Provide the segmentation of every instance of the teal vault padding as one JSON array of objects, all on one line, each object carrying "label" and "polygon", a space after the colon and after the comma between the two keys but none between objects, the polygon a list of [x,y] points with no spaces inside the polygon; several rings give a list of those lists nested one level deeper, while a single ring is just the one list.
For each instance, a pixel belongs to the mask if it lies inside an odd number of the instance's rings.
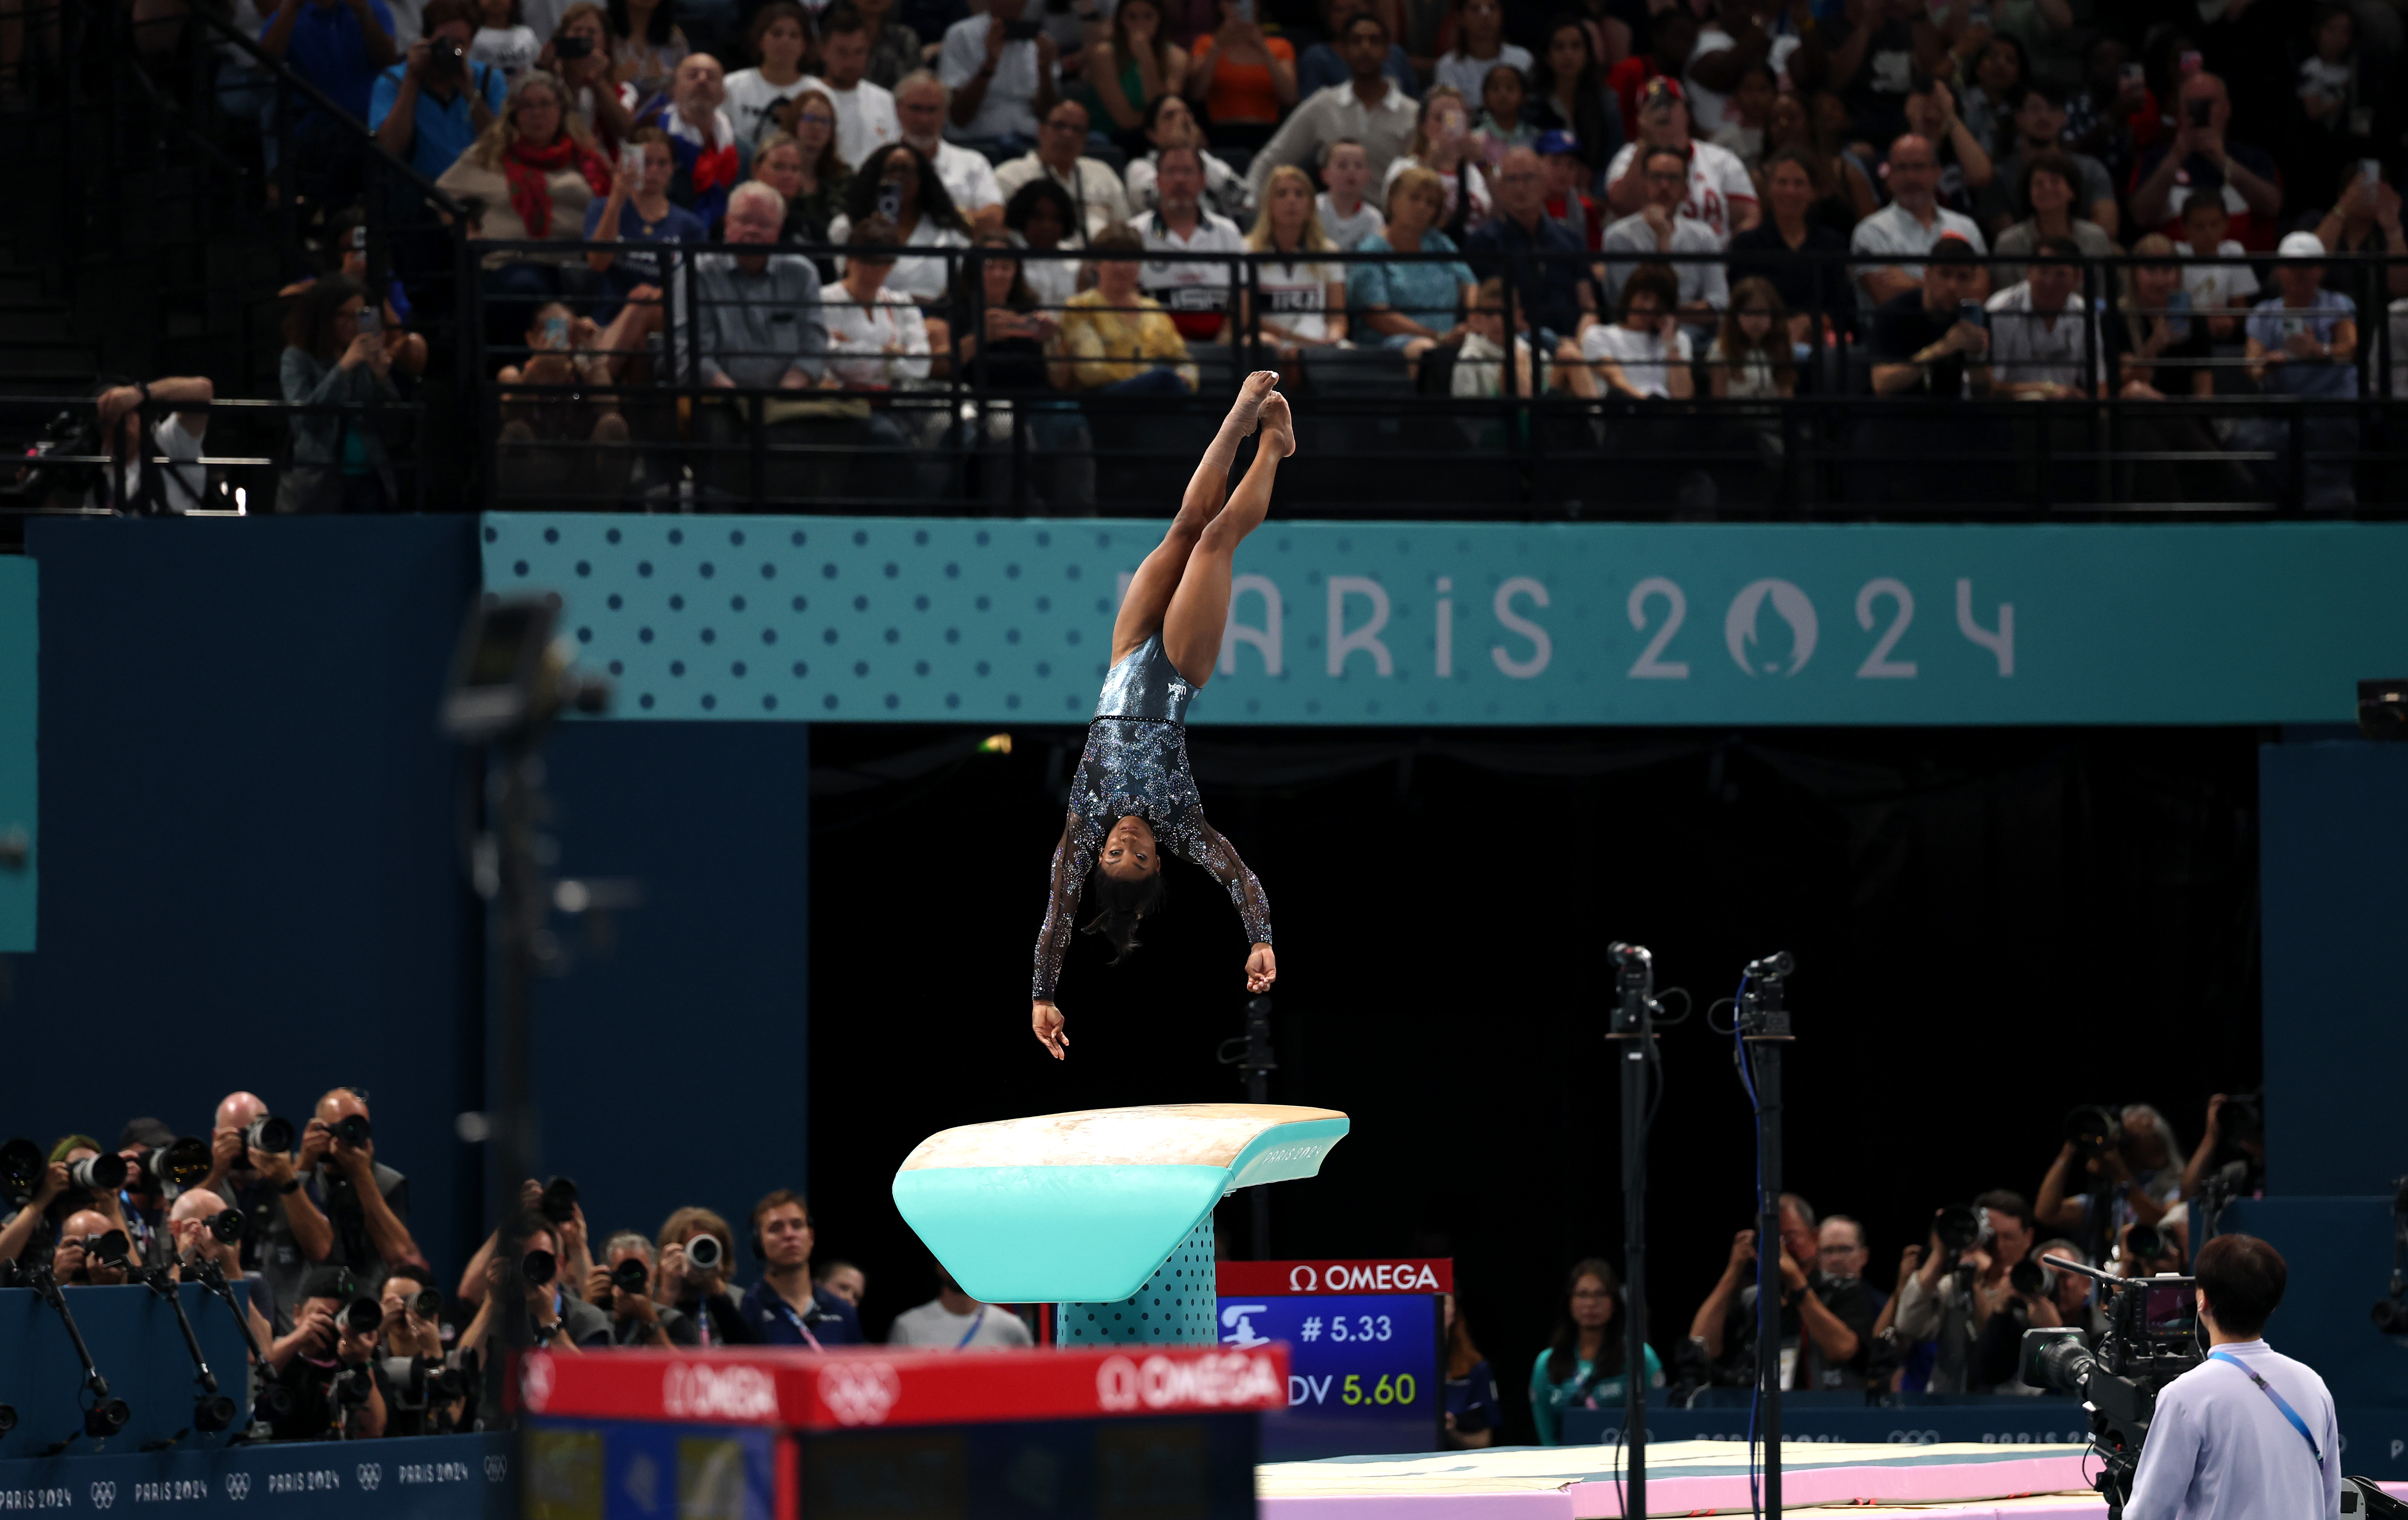
[{"label": "teal vault padding", "polygon": [[1209,1211],[1134,1295],[1115,1302],[1062,1302],[1057,1307],[1057,1343],[1066,1345],[1113,1343],[1212,1343],[1217,1341],[1214,1223]]},{"label": "teal vault padding", "polygon": [[[1182,1105],[1044,1117],[947,1131],[924,1142],[895,1178],[892,1191],[898,1211],[967,1294],[988,1302],[1121,1307],[1158,1287],[1157,1271],[1201,1235],[1209,1265],[1211,1209],[1238,1187],[1314,1176],[1324,1156],[1348,1131],[1349,1120],[1329,1111],[1244,1105]],[[1182,1127],[1190,1124],[1211,1131],[1201,1140]]]}]

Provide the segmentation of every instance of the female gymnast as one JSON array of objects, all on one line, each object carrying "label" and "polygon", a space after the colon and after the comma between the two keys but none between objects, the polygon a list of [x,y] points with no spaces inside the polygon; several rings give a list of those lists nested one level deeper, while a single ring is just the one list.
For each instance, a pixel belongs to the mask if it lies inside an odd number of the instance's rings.
[{"label": "female gymnast", "polygon": [[[1206,822],[1188,764],[1183,727],[1187,705],[1214,671],[1229,609],[1234,549],[1266,517],[1279,462],[1295,452],[1292,419],[1272,370],[1253,373],[1193,476],[1165,538],[1137,570],[1120,608],[1113,633],[1112,657],[1072,790],[1065,826],[1054,856],[1050,899],[1036,952],[1032,1030],[1057,1060],[1066,1056],[1065,1018],[1053,997],[1082,891],[1093,893],[1098,911],[1083,932],[1105,934],[1121,960],[1136,948],[1138,925],[1163,901],[1162,853],[1167,851],[1199,865],[1225,884],[1240,914],[1251,946],[1244,968],[1249,991],[1266,992],[1277,976],[1266,900],[1259,883],[1226,840]],[[1232,493],[1226,476],[1240,442],[1260,423],[1263,436],[1251,469]]]}]

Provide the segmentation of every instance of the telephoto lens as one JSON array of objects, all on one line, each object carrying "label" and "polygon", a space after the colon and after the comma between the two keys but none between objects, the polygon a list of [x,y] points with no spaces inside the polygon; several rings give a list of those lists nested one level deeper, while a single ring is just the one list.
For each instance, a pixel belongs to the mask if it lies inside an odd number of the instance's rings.
[{"label": "telephoto lens", "polygon": [[233,1244],[243,1239],[247,1217],[237,1209],[229,1208],[208,1217],[208,1224],[211,1233],[220,1242]]},{"label": "telephoto lens", "polygon": [[2135,1224],[2127,1236],[2126,1247],[2128,1260],[2146,1264],[2168,1253],[2167,1238],[2157,1225]]},{"label": "telephoto lens", "polygon": [[2038,1298],[2045,1295],[2050,1286],[2048,1271],[2036,1261],[2027,1258],[2015,1263],[2009,1270],[2009,1282],[2014,1290],[2028,1297]]},{"label": "telephoto lens", "polygon": [[268,1154],[286,1154],[293,1149],[294,1128],[289,1120],[270,1114],[254,1119],[242,1132],[245,1146]]},{"label": "telephoto lens", "polygon": [[110,1229],[97,1236],[86,1238],[85,1246],[87,1257],[108,1267],[123,1267],[131,1265],[127,1259],[129,1245],[128,1236],[122,1230]]},{"label": "telephoto lens", "polygon": [[209,1141],[197,1137],[179,1137],[167,1146],[146,1154],[143,1162],[146,1172],[163,1184],[170,1184],[179,1189],[189,1188],[206,1179],[212,1168],[213,1158]]},{"label": "telephoto lens", "polygon": [[357,1113],[345,1116],[331,1126],[333,1136],[347,1146],[356,1149],[366,1145],[371,1137],[370,1122],[366,1115]]},{"label": "telephoto lens", "polygon": [[685,1243],[685,1254],[688,1264],[695,1270],[707,1272],[719,1270],[724,1262],[724,1251],[721,1241],[715,1235],[705,1233],[695,1236]]},{"label": "telephoto lens", "polygon": [[409,1312],[423,1320],[433,1321],[438,1317],[443,1306],[443,1298],[438,1289],[425,1288],[411,1297],[408,1303]]},{"label": "telephoto lens", "polygon": [[645,1263],[639,1257],[630,1256],[624,1259],[609,1270],[610,1281],[613,1287],[631,1296],[641,1296],[647,1291],[649,1273]]},{"label": "telephoto lens", "polygon": [[236,1412],[236,1405],[231,1398],[223,1395],[205,1395],[197,1400],[194,1416],[194,1428],[206,1434],[222,1430],[231,1425]]},{"label": "telephoto lens", "polygon": [[341,1326],[353,1334],[365,1335],[374,1333],[382,1324],[383,1314],[381,1305],[374,1298],[362,1297],[353,1299],[347,1305],[340,1316]]},{"label": "telephoto lens", "polygon": [[543,1216],[556,1224],[569,1222],[574,1216],[579,1197],[578,1186],[573,1180],[564,1176],[555,1176],[543,1187],[538,1206]]},{"label": "telephoto lens", "polygon": [[30,1198],[40,1186],[47,1165],[43,1153],[34,1141],[18,1137],[0,1145],[0,1198],[14,1200]]},{"label": "telephoto lens", "polygon": [[538,1287],[549,1285],[557,1275],[558,1264],[554,1253],[538,1248],[525,1253],[521,1263],[522,1274],[530,1286]]},{"label": "telephoto lens", "polygon": [[365,1404],[374,1390],[373,1375],[365,1366],[344,1369],[335,1379],[332,1391],[337,1400],[343,1404]]},{"label": "telephoto lens", "polygon": [[69,1186],[92,1193],[113,1193],[123,1185],[127,1171],[126,1158],[112,1153],[106,1153],[81,1158],[69,1164]]},{"label": "telephoto lens", "polygon": [[1961,1252],[1971,1248],[1980,1239],[1980,1224],[1971,1205],[1949,1204],[1938,1211],[1935,1219],[1935,1231],[1942,1246],[1948,1251]]},{"label": "telephoto lens", "polygon": [[2074,1144],[2079,1154],[2086,1158],[2094,1158],[2101,1154],[2114,1143],[2119,1124],[2114,1114],[2102,1105],[2084,1105],[2070,1111],[2066,1117],[2064,1130],[2065,1139]]},{"label": "telephoto lens", "polygon": [[94,1439],[106,1439],[115,1436],[130,1421],[130,1409],[124,1400],[113,1398],[101,1400],[85,1412],[85,1427],[87,1435]]}]

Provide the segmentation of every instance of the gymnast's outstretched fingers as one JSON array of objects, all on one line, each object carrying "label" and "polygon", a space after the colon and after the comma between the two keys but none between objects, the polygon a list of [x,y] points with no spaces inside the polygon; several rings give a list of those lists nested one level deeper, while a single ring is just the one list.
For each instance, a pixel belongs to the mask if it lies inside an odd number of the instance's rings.
[{"label": "gymnast's outstretched fingers", "polygon": [[1259,994],[1268,991],[1277,979],[1276,954],[1269,943],[1254,944],[1246,964],[1247,987],[1250,992]]},{"label": "gymnast's outstretched fingers", "polygon": [[1033,1002],[1032,1029],[1036,1037],[1057,1060],[1066,1059],[1068,1038],[1064,1031],[1065,1016],[1054,1003],[1044,999]]}]

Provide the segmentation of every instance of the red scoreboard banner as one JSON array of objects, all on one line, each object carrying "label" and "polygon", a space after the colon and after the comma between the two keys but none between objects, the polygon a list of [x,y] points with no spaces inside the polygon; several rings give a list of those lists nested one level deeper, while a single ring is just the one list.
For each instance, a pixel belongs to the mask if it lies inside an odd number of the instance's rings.
[{"label": "red scoreboard banner", "polygon": [[1177,1346],[964,1353],[867,1348],[830,1353],[753,1348],[696,1352],[626,1350],[601,1356],[530,1353],[521,1384],[525,1409],[537,1416],[677,1422],[812,1429],[1286,1409],[1289,1401],[1288,1357],[1283,1344],[1250,1347]]},{"label": "red scoreboard banner", "polygon": [[1220,1297],[1297,1296],[1453,1292],[1452,1258],[1390,1258],[1353,1260],[1224,1261],[1217,1264],[1217,1292]]}]

